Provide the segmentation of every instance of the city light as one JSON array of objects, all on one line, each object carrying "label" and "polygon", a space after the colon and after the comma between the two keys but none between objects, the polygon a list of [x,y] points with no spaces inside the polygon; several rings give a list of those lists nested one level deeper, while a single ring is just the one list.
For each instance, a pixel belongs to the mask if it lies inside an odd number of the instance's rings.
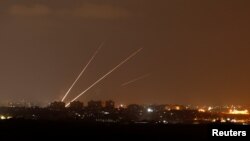
[{"label": "city light", "polygon": [[213,109],[210,105],[208,108],[208,111],[211,111]]},{"label": "city light", "polygon": [[0,115],[0,120],[12,119],[11,118],[13,117],[9,116]]},{"label": "city light", "polygon": [[153,111],[153,109],[151,108],[147,108],[147,112],[150,113],[154,112]]},{"label": "city light", "polygon": [[165,124],[169,123],[165,120],[163,120],[163,123]]},{"label": "city light", "polygon": [[106,115],[109,115],[111,113],[107,112],[102,112]]},{"label": "city light", "polygon": [[249,111],[247,110],[240,110],[234,109],[230,109],[229,112],[229,114],[235,114],[248,115],[249,113]]},{"label": "city light", "polygon": [[221,123],[225,123],[226,121],[223,117],[221,120]]},{"label": "city light", "polygon": [[176,106],[175,108],[176,110],[180,110],[180,106]]},{"label": "city light", "polygon": [[2,115],[1,114],[0,119],[3,120],[8,119],[4,116]]},{"label": "city light", "polygon": [[206,112],[205,109],[198,109],[199,112]]}]

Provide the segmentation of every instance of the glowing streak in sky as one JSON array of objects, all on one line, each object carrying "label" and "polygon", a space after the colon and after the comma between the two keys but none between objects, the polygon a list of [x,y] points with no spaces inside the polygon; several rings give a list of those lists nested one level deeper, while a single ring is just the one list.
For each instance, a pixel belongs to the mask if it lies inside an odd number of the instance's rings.
[{"label": "glowing streak in sky", "polygon": [[135,52],[128,57],[123,61],[111,70],[103,76],[100,78],[94,83],[85,90],[72,100],[68,103],[67,102],[66,106],[67,108],[70,104],[70,102],[74,102],[76,100],[84,94],[93,87],[108,76],[110,74],[121,66],[133,57],[143,49],[141,48]]},{"label": "glowing streak in sky", "polygon": [[76,79],[70,87],[64,96],[61,101],[63,102],[70,92],[71,90],[74,86],[85,71],[89,65],[93,60],[101,48],[104,44],[103,42],[98,48],[91,58],[88,62],[87,64],[83,69]]},{"label": "glowing streak in sky", "polygon": [[144,75],[134,79],[122,84],[121,86],[123,87],[135,82],[150,76],[150,74],[145,74],[147,75]]}]

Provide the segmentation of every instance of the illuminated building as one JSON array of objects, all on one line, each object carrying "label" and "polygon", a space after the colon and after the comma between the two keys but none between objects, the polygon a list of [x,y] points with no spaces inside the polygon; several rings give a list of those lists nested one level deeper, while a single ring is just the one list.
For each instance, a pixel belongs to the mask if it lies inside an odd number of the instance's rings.
[{"label": "illuminated building", "polygon": [[237,114],[248,115],[249,113],[249,111],[247,110],[240,110],[234,109],[230,109],[229,112],[229,114]]},{"label": "illuminated building", "polygon": [[205,109],[198,109],[199,112],[206,112]]}]

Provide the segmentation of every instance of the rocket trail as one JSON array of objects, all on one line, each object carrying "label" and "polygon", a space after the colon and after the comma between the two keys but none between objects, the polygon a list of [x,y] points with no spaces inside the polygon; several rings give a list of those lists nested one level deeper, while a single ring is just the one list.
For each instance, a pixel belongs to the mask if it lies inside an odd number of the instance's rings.
[{"label": "rocket trail", "polygon": [[89,65],[93,60],[101,48],[104,44],[104,42],[102,43],[101,44],[91,58],[81,72],[73,83],[68,90],[64,96],[61,101],[63,102],[70,92],[71,90],[74,86],[85,71],[88,67]]},{"label": "rocket trail", "polygon": [[68,103],[66,105],[67,108],[70,104],[70,102],[74,102],[76,100],[84,94],[89,90],[96,85],[101,81],[104,79],[114,71],[120,67],[129,60],[137,54],[143,49],[141,47],[140,49],[133,53],[123,61],[107,73],[103,76],[100,78],[94,83],[81,93]]},{"label": "rocket trail", "polygon": [[122,84],[121,86],[123,87],[135,82],[148,77],[151,75],[149,74],[145,74],[147,75],[144,75],[129,81]]}]

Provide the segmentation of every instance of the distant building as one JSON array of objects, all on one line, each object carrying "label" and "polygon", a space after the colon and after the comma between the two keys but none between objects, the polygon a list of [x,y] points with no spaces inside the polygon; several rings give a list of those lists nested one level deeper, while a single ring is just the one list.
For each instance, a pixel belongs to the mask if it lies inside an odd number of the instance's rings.
[{"label": "distant building", "polygon": [[105,108],[108,109],[115,109],[115,102],[111,100],[109,100],[105,102]]},{"label": "distant building", "polygon": [[143,110],[143,107],[139,105],[135,104],[132,104],[127,106],[127,110],[135,113],[135,112],[139,112]]},{"label": "distant building", "polygon": [[141,115],[142,115],[144,109],[143,106],[142,106],[135,104],[130,104],[132,105],[128,105],[127,108],[128,113],[132,114]]},{"label": "distant building", "polygon": [[84,105],[82,102],[78,101],[73,101],[75,102],[71,102],[70,105],[69,109],[73,110],[77,110],[78,111],[83,109]]},{"label": "distant building", "polygon": [[132,105],[128,105],[126,110],[126,112],[127,110],[126,115],[129,119],[130,120],[139,120],[143,113],[144,108],[142,106],[135,104],[130,104]]},{"label": "distant building", "polygon": [[52,110],[64,110],[65,108],[65,103],[63,102],[58,102],[57,101],[50,103],[50,104],[48,108]]},{"label": "distant building", "polygon": [[166,109],[166,105],[157,105],[155,106],[154,106],[156,111],[159,112],[164,112]]},{"label": "distant building", "polygon": [[92,100],[88,102],[88,108],[91,109],[102,109],[103,107],[103,102],[101,101],[94,101]]},{"label": "distant building", "polygon": [[25,102],[27,101],[21,100],[23,101],[13,102],[8,103],[8,107],[31,107],[35,105],[29,102]]}]

